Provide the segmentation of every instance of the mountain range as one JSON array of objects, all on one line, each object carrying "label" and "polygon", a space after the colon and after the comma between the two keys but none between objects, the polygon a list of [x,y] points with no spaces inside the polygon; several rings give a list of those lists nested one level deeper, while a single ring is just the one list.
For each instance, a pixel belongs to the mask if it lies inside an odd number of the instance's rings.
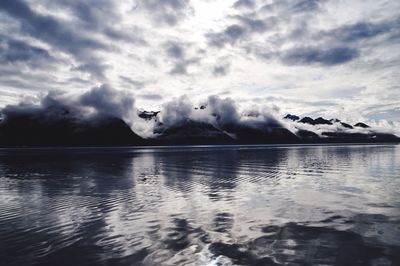
[{"label": "mountain range", "polygon": [[[123,119],[108,115],[96,115],[88,117],[80,116],[65,106],[49,106],[49,107],[31,112],[26,112],[7,114],[3,114],[0,123],[0,147],[7,147],[74,146],[130,146],[153,145],[184,145],[207,144],[251,144],[328,143],[366,143],[399,142],[400,138],[393,134],[380,132],[361,122],[352,125],[337,119],[302,117],[290,114],[286,115],[281,122],[275,121],[252,121],[232,122],[220,124],[190,119],[185,119],[169,126],[159,121],[160,112],[144,111],[138,112],[138,117],[143,120],[155,124],[152,137],[144,138],[135,133]],[[201,106],[198,110],[204,110],[206,106]]]}]

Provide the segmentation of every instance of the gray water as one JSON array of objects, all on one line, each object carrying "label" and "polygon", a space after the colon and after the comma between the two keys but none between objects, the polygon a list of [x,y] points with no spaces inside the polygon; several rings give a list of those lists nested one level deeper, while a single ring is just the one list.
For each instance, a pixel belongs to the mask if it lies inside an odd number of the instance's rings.
[{"label": "gray water", "polygon": [[245,146],[233,147],[225,146],[150,148],[136,149],[128,148],[21,150],[0,150],[0,265],[246,265],[400,265],[400,145],[353,145],[349,146]]}]

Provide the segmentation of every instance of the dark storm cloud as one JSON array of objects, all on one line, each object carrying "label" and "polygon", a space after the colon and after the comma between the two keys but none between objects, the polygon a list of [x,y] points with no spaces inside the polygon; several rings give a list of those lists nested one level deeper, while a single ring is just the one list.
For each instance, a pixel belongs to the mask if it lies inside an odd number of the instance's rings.
[{"label": "dark storm cloud", "polygon": [[102,114],[111,115],[121,118],[125,118],[133,113],[135,101],[135,99],[132,94],[127,91],[123,91],[117,90],[106,84],[101,85],[101,86],[93,88],[89,91],[80,96],[79,103],[84,107],[90,107],[94,108],[97,112]]},{"label": "dark storm cloud", "polygon": [[[319,13],[326,0],[275,0],[263,5],[259,9],[256,5],[254,1],[238,1],[233,5],[242,10],[239,14],[229,17],[233,22],[223,30],[218,32],[209,32],[206,36],[210,45],[218,48],[222,48],[227,44],[238,46],[243,48],[246,53],[258,50],[257,46],[261,44],[259,40],[255,44],[252,37],[258,37],[268,32],[274,34],[265,39],[265,46],[274,46],[276,50],[280,50],[280,45],[289,41],[299,42],[308,37],[310,32],[308,24],[310,19],[314,16]],[[238,7],[246,7],[245,11]]]},{"label": "dark storm cloud", "polygon": [[390,36],[396,36],[399,32],[399,28],[397,27],[397,21],[385,21],[378,23],[361,22],[343,26],[326,31],[321,31],[314,34],[310,34],[309,40],[313,42],[320,42],[319,46],[309,47],[300,47],[280,52],[279,58],[286,64],[300,64],[304,65],[311,64],[318,64],[328,66],[346,63],[359,57],[362,49],[368,45],[365,41],[371,40],[382,35],[387,34],[388,38],[381,40],[383,43],[391,41]]},{"label": "dark storm cloud", "polygon": [[283,62],[287,64],[297,64],[302,65],[315,64],[319,64],[328,66],[342,64],[350,61],[358,57],[359,53],[356,49],[344,47],[339,47],[326,49],[322,49],[318,47],[303,47],[299,48],[294,48],[289,50],[282,53],[280,57]]},{"label": "dark storm cloud", "polygon": [[147,42],[144,38],[139,28],[132,28],[129,32],[121,30],[115,27],[122,19],[117,7],[116,2],[112,0],[90,0],[80,1],[58,0],[46,0],[46,6],[50,6],[56,9],[64,9],[68,11],[72,14],[75,20],[74,23],[76,23],[80,28],[102,34],[106,37],[114,41],[118,40],[140,45],[147,45]]},{"label": "dark storm cloud", "polygon": [[226,98],[222,99],[220,97],[216,96],[212,95],[214,96],[209,96],[207,100],[207,108],[209,108],[212,114],[215,114],[216,119],[221,125],[233,123],[238,123],[241,117],[239,113],[239,109],[238,105],[234,100],[230,98]]},{"label": "dark storm cloud", "polygon": [[28,78],[22,79],[18,77],[8,77],[0,76],[0,81],[2,85],[2,86],[14,88],[18,88],[19,91],[23,90],[24,91],[50,89],[50,87],[46,85],[44,85],[44,83],[49,81],[45,79],[41,81],[34,78]]},{"label": "dark storm cloud", "polygon": [[344,42],[356,42],[361,40],[373,38],[387,33],[392,34],[399,34],[400,30],[399,29],[400,24],[400,20],[396,20],[394,21],[386,21],[378,23],[361,22],[349,25],[345,25],[329,31],[324,31],[319,34],[319,37],[333,38],[333,39]]},{"label": "dark storm cloud", "polygon": [[27,62],[34,62],[39,60],[43,60],[50,61],[51,57],[48,51],[42,48],[37,47],[29,44],[25,42],[17,40],[9,39],[5,36],[0,36],[0,62],[4,63]]},{"label": "dark storm cloud", "polygon": [[42,40],[58,48],[59,49],[72,54],[76,56],[85,57],[94,50],[101,49],[108,49],[108,46],[92,38],[85,36],[72,28],[70,28],[65,24],[53,17],[40,14],[32,10],[28,4],[19,0],[2,0],[0,3],[0,10],[15,18],[21,24],[21,30],[25,33]]},{"label": "dark storm cloud", "polygon": [[89,119],[95,119],[101,116],[110,116],[124,119],[127,123],[135,113],[135,99],[132,94],[126,91],[122,91],[114,89],[108,85],[104,84],[98,87],[95,87],[85,93],[78,95],[70,95],[62,91],[49,91],[47,94],[40,98],[40,102],[23,101],[15,105],[9,105],[0,110],[0,114],[9,119],[17,118],[22,115],[38,115],[40,123],[45,123],[51,121],[63,121],[66,119],[81,119],[85,117]]},{"label": "dark storm cloud", "polygon": [[[58,50],[71,55],[75,61],[75,66],[71,70],[89,73],[92,78],[102,82],[106,80],[106,70],[111,67],[103,62],[104,58],[101,57],[99,52],[111,52],[117,50],[117,42],[121,41],[136,45],[148,45],[139,27],[132,27],[128,30],[122,31],[116,27],[122,18],[114,1],[108,0],[71,1],[63,0],[43,0],[42,4],[44,4],[49,11],[61,11],[69,13],[71,16],[68,20],[52,15],[45,15],[37,12],[29,2],[18,0],[5,0],[0,2],[0,13],[8,14],[10,26],[19,26],[20,34],[26,35],[47,43],[50,47],[49,51],[54,55],[59,55]],[[16,59],[16,49],[26,50],[19,55],[27,60],[30,55],[32,59],[38,58],[41,51],[42,62],[50,57],[43,51],[27,47],[23,48],[19,45],[14,45],[13,51],[10,51]],[[16,35],[9,31],[8,35]],[[36,53],[38,56],[34,58],[33,53]]]},{"label": "dark storm cloud", "polygon": [[[46,60],[42,61],[41,58],[39,61],[15,63],[7,64],[0,64],[0,83],[6,90],[14,92],[20,96],[22,92],[32,94],[54,90],[54,88],[61,88],[72,87],[76,88],[83,87],[87,87],[92,85],[91,80],[78,77],[71,77],[59,78],[54,71],[58,63],[58,60],[51,64]],[[37,71],[32,71],[33,67]],[[16,100],[19,97],[15,97]]]},{"label": "dark storm cloud", "polygon": [[[24,93],[28,92],[32,93],[42,91],[48,91],[53,89],[58,86],[62,87],[66,85],[74,85],[77,83],[73,81],[66,83],[57,79],[53,72],[55,67],[58,62],[55,62],[55,64],[49,64],[49,62],[45,60],[39,59],[41,60],[34,60],[26,62],[22,62],[6,64],[0,64],[0,84],[8,90],[13,91],[20,93],[24,90]],[[32,67],[34,69],[42,68],[40,69],[44,71],[32,71]]]},{"label": "dark storm cloud", "polygon": [[194,12],[190,4],[190,0],[141,0],[137,2],[137,10],[146,10],[152,17],[153,22],[156,24],[162,24],[170,26],[174,26],[175,25],[182,20],[187,17],[187,15]]},{"label": "dark storm cloud", "polygon": [[[244,53],[254,55],[258,58],[269,60],[276,59],[288,65],[310,65],[329,66],[347,63],[359,57],[366,47],[373,48],[376,37],[386,36],[378,41],[382,43],[396,41],[400,35],[400,22],[399,18],[372,22],[362,21],[352,24],[344,25],[328,30],[317,30],[310,26],[311,19],[322,12],[326,0],[280,0],[271,2],[251,11],[247,9],[234,16],[228,17],[234,22],[221,31],[206,34],[209,45],[221,49],[228,44],[242,49]],[[269,33],[262,42],[259,37],[265,33]],[[283,50],[283,44],[289,44],[292,48]],[[246,4],[246,1],[237,1],[236,4],[240,6]],[[254,37],[258,37],[256,42]]]},{"label": "dark storm cloud", "polygon": [[[96,39],[94,34],[82,31],[82,27],[72,21],[65,21],[53,16],[40,14],[30,7],[28,3],[20,0],[4,0],[0,2],[0,11],[14,18],[14,22],[18,25],[22,33],[45,42],[51,46],[51,50],[64,52],[70,55],[79,63],[78,67],[72,68],[75,70],[89,73],[94,78],[104,79],[106,66],[101,61],[103,60],[95,54],[98,51],[110,51],[112,46]],[[46,56],[43,50],[42,55]],[[61,3],[61,0],[56,3]],[[35,50],[37,53],[40,50]]]},{"label": "dark storm cloud", "polygon": [[[97,28],[103,26],[107,22],[115,22],[119,20],[119,16],[115,9],[115,2],[108,0],[89,0],[81,1],[59,0],[48,0],[46,4],[55,6],[57,8],[63,7],[73,13],[75,17],[84,22],[86,27],[93,28]],[[105,20],[105,16],[108,18]]]},{"label": "dark storm cloud", "polygon": [[59,102],[65,105],[78,110],[83,114],[85,114],[84,109],[88,107],[94,109],[97,114],[112,116],[127,120],[134,113],[135,105],[135,98],[130,92],[122,90],[117,90],[107,84],[104,84],[98,87],[94,87],[76,98],[70,98],[58,92],[53,95],[50,93],[43,99],[51,100],[51,102]]}]

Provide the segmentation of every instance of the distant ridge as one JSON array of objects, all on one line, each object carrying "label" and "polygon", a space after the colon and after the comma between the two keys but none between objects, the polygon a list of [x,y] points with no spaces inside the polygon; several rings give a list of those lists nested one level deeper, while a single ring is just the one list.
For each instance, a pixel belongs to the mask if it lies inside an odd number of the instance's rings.
[{"label": "distant ridge", "polygon": [[371,129],[371,127],[365,123],[359,122],[353,125],[353,126],[338,119],[332,119],[328,120],[321,117],[315,119],[308,117],[301,118],[295,115],[288,114],[283,118],[298,123],[308,124],[313,126],[324,125],[330,126],[336,124],[340,125],[343,129],[339,129],[330,128],[332,131],[328,131],[329,128],[324,128],[320,135],[312,131],[304,129],[299,129],[296,134],[303,141],[313,143],[343,143],[364,142],[368,143],[391,142],[397,143],[400,142],[400,138],[393,134],[374,131],[375,130],[369,130],[364,132],[352,131],[354,128]]},{"label": "distant ridge", "polygon": [[365,128],[369,128],[370,126],[361,122],[358,123],[353,126],[358,127]]}]

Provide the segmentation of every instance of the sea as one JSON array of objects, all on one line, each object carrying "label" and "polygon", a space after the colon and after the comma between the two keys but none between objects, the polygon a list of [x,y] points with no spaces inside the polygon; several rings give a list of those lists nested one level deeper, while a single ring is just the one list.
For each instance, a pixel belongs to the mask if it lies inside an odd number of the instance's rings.
[{"label": "sea", "polygon": [[197,146],[86,148],[0,149],[0,265],[182,265],[400,265],[400,146],[391,144],[367,145],[260,145],[238,146]]}]

